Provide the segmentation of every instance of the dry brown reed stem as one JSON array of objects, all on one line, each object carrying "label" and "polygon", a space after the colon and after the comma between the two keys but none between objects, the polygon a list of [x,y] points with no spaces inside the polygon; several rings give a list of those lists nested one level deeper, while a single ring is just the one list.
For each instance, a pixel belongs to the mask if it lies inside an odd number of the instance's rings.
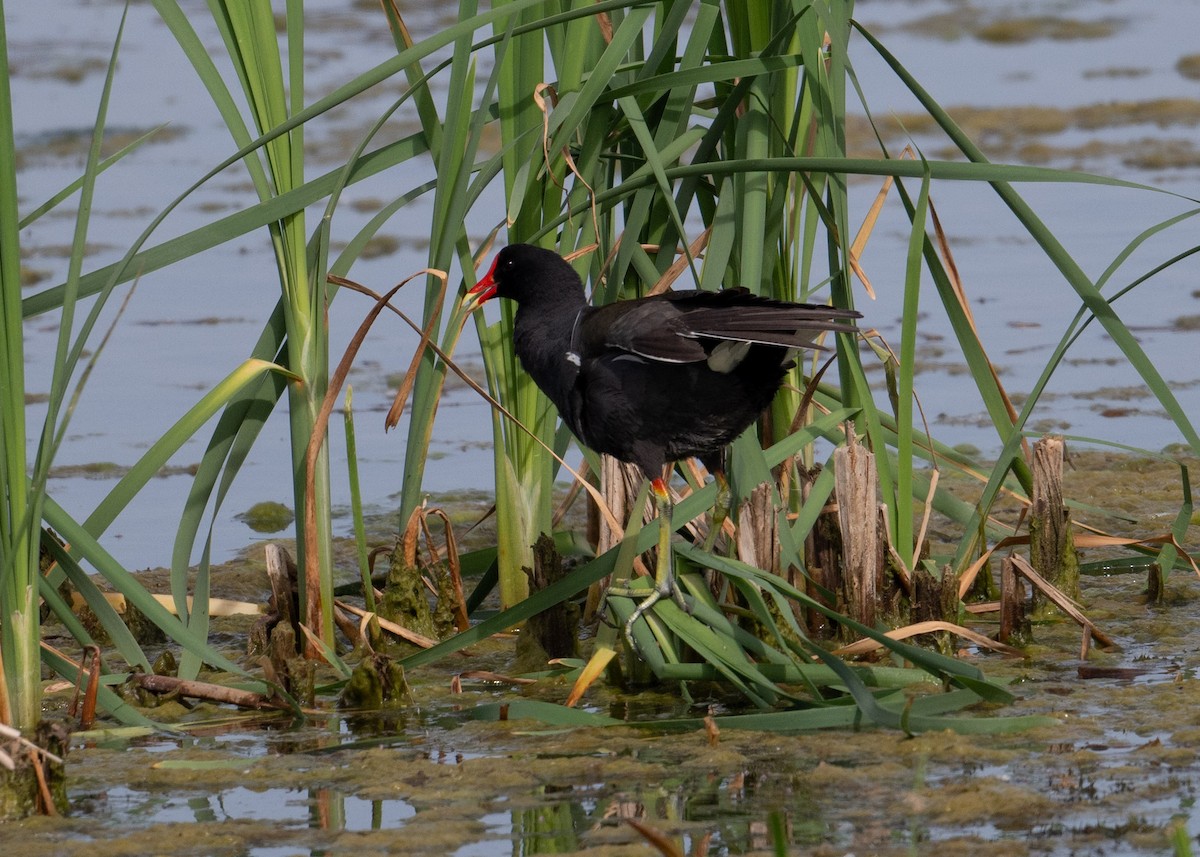
[{"label": "dry brown reed stem", "polygon": [[[101,670],[101,655],[99,647],[95,645],[84,646],[84,653],[80,663],[75,686],[75,693],[68,709],[69,716],[79,716],[79,729],[88,730],[94,724]],[[87,671],[87,688],[81,707],[79,703],[80,691]],[[90,671],[85,667],[90,661]]]},{"label": "dry brown reed stem", "polygon": [[32,749],[28,751],[28,761],[34,772],[38,787],[37,798],[37,809],[39,813],[49,817],[58,817],[60,814],[51,793],[44,766],[44,756],[39,751]]},{"label": "dry brown reed stem", "polygon": [[[1001,653],[1009,657],[1025,657],[1022,651],[991,639],[980,633],[956,624],[944,621],[932,620],[913,624],[886,632],[884,636],[894,640],[902,640],[914,636],[937,632],[948,632],[984,648]],[[834,650],[834,654],[845,657],[860,656],[883,647],[883,644],[873,639],[862,639]]]},{"label": "dry brown reed stem", "polygon": [[[1091,534],[1081,534],[1075,537],[1075,547],[1082,549],[1139,545],[1148,547],[1157,545],[1170,544],[1187,560],[1195,574],[1200,578],[1200,565],[1177,541],[1171,533],[1162,535],[1140,538],[1133,538]],[[962,599],[970,589],[978,574],[990,559],[994,553],[1008,547],[1025,545],[1029,544],[1029,536],[1006,536],[980,555],[967,569],[959,579],[959,598]]]},{"label": "dry brown reed stem", "polygon": [[1014,555],[1012,561],[1018,573],[1027,579],[1049,600],[1089,632],[1091,636],[1107,649],[1116,650],[1120,649],[1116,642],[1089,620],[1072,600],[1046,580],[1022,557]]},{"label": "dry brown reed stem", "polygon": [[378,621],[380,628],[405,641],[426,649],[431,648],[439,643],[439,641],[414,632],[399,624],[383,618],[364,609],[338,599],[335,604],[338,608],[347,612],[366,619],[373,618]]},{"label": "dry brown reed stem", "polygon": [[[455,597],[454,611],[456,628],[460,632],[468,630],[470,626],[461,574],[461,563],[457,543],[450,518],[442,508],[433,508],[423,519],[422,525],[426,535],[426,542],[431,552],[435,551],[431,533],[428,528],[427,520],[429,515],[439,517],[443,523],[446,541],[447,567]],[[435,554],[435,563],[441,559]]]},{"label": "dry brown reed stem", "polygon": [[291,710],[292,706],[283,700],[274,698],[258,693],[206,682],[182,679],[172,676],[166,676],[147,673],[132,673],[129,680],[138,686],[156,693],[177,693],[182,696],[207,700],[257,710]]}]

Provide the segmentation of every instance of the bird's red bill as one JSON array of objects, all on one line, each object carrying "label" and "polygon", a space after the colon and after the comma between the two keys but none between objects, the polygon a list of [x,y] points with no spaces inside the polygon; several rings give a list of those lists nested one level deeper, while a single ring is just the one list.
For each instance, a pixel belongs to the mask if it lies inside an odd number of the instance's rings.
[{"label": "bird's red bill", "polygon": [[494,296],[498,287],[493,277],[498,258],[492,264],[485,276],[477,282],[475,286],[470,289],[467,294],[469,299],[474,306],[481,304]]}]

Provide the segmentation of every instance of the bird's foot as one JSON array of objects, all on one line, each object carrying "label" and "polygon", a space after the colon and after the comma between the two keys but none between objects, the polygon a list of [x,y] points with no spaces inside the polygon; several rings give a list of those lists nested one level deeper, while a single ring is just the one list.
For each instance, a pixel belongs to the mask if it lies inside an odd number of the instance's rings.
[{"label": "bird's foot", "polygon": [[662,594],[656,589],[650,591],[646,598],[642,601],[626,621],[624,628],[624,634],[630,645],[634,645],[633,636],[633,629],[637,621],[658,601],[662,598]]},{"label": "bird's foot", "polygon": [[661,600],[669,596],[681,610],[690,615],[692,611],[691,606],[685,601],[681,588],[672,576],[667,579],[657,583],[654,588],[648,590],[642,589],[623,589],[617,594],[642,598],[641,602],[625,622],[624,631],[626,639],[633,643],[633,629],[637,622]]}]

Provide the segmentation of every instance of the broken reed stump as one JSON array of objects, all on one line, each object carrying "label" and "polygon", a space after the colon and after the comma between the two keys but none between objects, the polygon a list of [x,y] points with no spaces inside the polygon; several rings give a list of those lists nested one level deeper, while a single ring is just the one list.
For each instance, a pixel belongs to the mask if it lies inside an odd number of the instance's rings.
[{"label": "broken reed stump", "polygon": [[[886,507],[879,503],[875,455],[858,441],[851,422],[846,428],[847,443],[834,451],[836,523],[827,525],[839,531],[840,557],[827,548],[836,541],[826,536],[820,540],[827,545],[819,556],[818,581],[826,590],[836,593],[841,601],[836,607],[852,619],[870,627],[903,625],[924,621],[956,621],[958,603],[956,582],[949,577],[946,569],[928,568],[928,542],[923,544],[912,569],[906,568],[903,546],[891,550]],[[951,641],[947,637],[937,640],[939,647],[947,648]],[[814,526],[814,547],[818,529]]]},{"label": "broken reed stump", "polygon": [[[616,521],[624,522],[630,520],[630,511],[641,491],[645,479],[639,468],[606,454],[601,456],[600,479],[600,494]],[[590,498],[587,505],[589,537],[595,546],[595,552],[598,557],[618,544],[623,534],[615,532]],[[596,621],[603,594],[611,582],[610,577],[605,577],[590,587],[585,605],[583,621],[591,625]],[[653,503],[648,499],[643,514],[643,523],[653,520],[654,514]],[[652,550],[647,554],[652,565],[656,551]]]},{"label": "broken reed stump", "polygon": [[380,710],[386,706],[404,702],[412,696],[405,678],[404,670],[388,656],[380,653],[370,653],[362,658],[344,687],[338,699],[338,708],[364,710]]},{"label": "broken reed stump", "polygon": [[381,598],[378,603],[380,617],[397,623],[420,635],[435,639],[441,639],[436,629],[428,591],[421,571],[415,562],[406,561],[403,550],[397,549],[392,552]]},{"label": "broken reed stump", "polygon": [[1165,574],[1161,557],[1147,566],[1147,585],[1146,596],[1149,603],[1154,604],[1161,604],[1163,600],[1165,583]]},{"label": "broken reed stump", "polygon": [[[919,564],[912,572],[911,584],[912,588],[909,624],[916,624],[928,621],[954,621],[957,614],[958,596],[958,580],[950,565],[944,565],[937,577],[923,565]],[[949,633],[943,631],[928,635],[938,650],[944,654],[952,654],[955,641]]]},{"label": "broken reed stump", "polygon": [[[450,519],[443,510],[422,505],[413,512],[404,530],[397,539],[391,554],[381,596],[376,605],[380,617],[401,626],[421,638],[436,640],[446,639],[457,630],[466,630],[469,624],[461,580],[459,557]],[[432,518],[440,519],[444,527],[445,536],[444,555],[438,547],[428,522]]]},{"label": "broken reed stump", "polygon": [[[580,608],[572,601],[562,601],[530,617],[519,632],[516,648],[518,671],[533,671],[543,669],[548,661],[556,658],[579,657],[578,643],[580,623]],[[543,532],[533,546],[534,567],[523,569],[528,577],[530,596],[542,591],[565,577],[568,573],[551,537]]]},{"label": "broken reed stump", "polygon": [[[1079,597],[1079,564],[1071,529],[1069,512],[1064,505],[1062,488],[1065,445],[1062,437],[1048,436],[1036,442],[1033,449],[1033,487],[1029,529],[1031,564],[1037,572],[1059,590],[1072,599]],[[1032,612],[1036,616],[1043,616],[1053,610],[1035,589]]]},{"label": "broken reed stump", "polygon": [[312,702],[315,683],[315,664],[303,656],[304,636],[300,627],[298,584],[298,568],[289,553],[280,545],[270,543],[265,546],[266,569],[271,590],[267,612],[252,628],[248,641],[248,655],[264,660],[272,675],[271,679],[296,699]]},{"label": "broken reed stump", "polygon": [[1012,557],[1005,557],[1002,562],[1001,575],[1000,624],[998,635],[999,642],[1017,646],[1021,646],[1029,641],[1031,628],[1026,609],[1026,589],[1022,578],[1018,573]]},{"label": "broken reed stump", "polygon": [[64,758],[69,746],[69,731],[63,723],[43,720],[37,724],[32,740],[25,739],[17,729],[0,724],[0,753],[6,763],[0,765],[0,823],[20,820],[36,814],[55,816],[66,814],[68,807]]},{"label": "broken reed stump", "polygon": [[774,492],[771,484],[763,483],[753,489],[750,495],[740,508],[738,513],[737,542],[738,557],[743,561],[759,569],[778,576],[780,569],[780,560],[777,511],[774,501]]},{"label": "broken reed stump", "polygon": [[837,517],[842,539],[842,582],[846,601],[845,610],[851,618],[873,628],[878,620],[884,563],[884,552],[880,535],[877,490],[877,476],[873,454],[857,441],[851,423],[846,430],[847,443],[834,451],[835,487],[837,502]]},{"label": "broken reed stump", "polygon": [[248,647],[249,655],[265,654],[271,646],[271,636],[281,625],[290,633],[294,650],[291,654],[299,654],[298,640],[302,639],[299,618],[298,573],[295,563],[285,549],[277,544],[270,543],[265,546],[266,570],[271,591],[268,602],[268,609],[255,625],[251,632]]},{"label": "broken reed stump", "polygon": [[[806,580],[794,566],[783,570],[779,534],[779,495],[772,484],[763,483],[754,488],[738,512],[736,533],[737,555],[742,561],[778,577],[786,573],[790,584],[803,589],[807,588],[817,598],[825,602],[811,580]],[[781,605],[773,599],[766,599],[765,605],[783,635],[792,639],[791,620],[808,624],[813,616],[825,621],[824,615],[814,610],[806,610],[800,602],[789,599],[791,616],[788,621],[781,621]],[[750,619],[746,618],[741,623],[758,636],[770,633],[766,627],[754,623],[755,627],[751,628]],[[828,622],[818,626],[828,631]]]},{"label": "broken reed stump", "polygon": [[[789,581],[792,585],[805,590],[808,595],[828,607],[836,610],[838,594],[842,589],[840,581],[841,573],[842,539],[835,514],[823,512],[817,518],[805,541],[804,553],[808,574],[803,576],[795,569],[789,568]],[[834,630],[832,620],[816,610],[806,610],[808,632],[815,637],[826,638],[833,636]],[[812,485],[820,475],[822,469],[819,465],[810,469],[799,468],[801,496],[802,503],[809,503]]]}]

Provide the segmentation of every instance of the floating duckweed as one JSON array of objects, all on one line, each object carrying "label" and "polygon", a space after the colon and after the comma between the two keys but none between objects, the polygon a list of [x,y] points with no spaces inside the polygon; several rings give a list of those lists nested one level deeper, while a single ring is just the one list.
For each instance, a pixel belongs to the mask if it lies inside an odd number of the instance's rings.
[{"label": "floating duckweed", "polygon": [[[967,135],[983,143],[991,155],[1034,163],[1067,162],[1074,166],[1086,160],[1117,158],[1127,166],[1142,169],[1186,168],[1200,163],[1200,155],[1189,131],[1200,124],[1200,100],[1188,98],[1157,98],[1140,101],[1113,101],[1068,108],[1027,105],[996,107],[952,106],[947,109]],[[894,122],[883,122],[874,127],[863,117],[848,117],[846,128],[851,151],[867,157],[875,152],[875,131],[892,136],[897,141],[922,136],[938,137],[940,133],[935,121],[928,114],[904,113],[896,115]],[[1172,138],[1157,135],[1134,140],[1086,139],[1072,146],[1041,139],[1073,130],[1093,132],[1140,125],[1184,129],[1184,135]],[[946,159],[958,156],[954,147],[935,147],[926,150]]]},{"label": "floating duckweed", "polygon": [[22,264],[20,267],[20,281],[22,287],[30,287],[44,280],[50,276],[51,272],[45,269],[33,268]]},{"label": "floating duckweed", "polygon": [[1083,72],[1082,76],[1086,79],[1107,78],[1132,78],[1143,77],[1150,74],[1150,69],[1143,67],[1105,67],[1107,68],[1094,69]]},{"label": "floating duckweed", "polygon": [[128,469],[111,461],[101,461],[72,465],[56,466],[51,469],[51,478],[69,478],[76,477],[101,479],[121,477]]},{"label": "floating duckweed", "polygon": [[294,513],[289,507],[277,502],[268,501],[255,504],[251,508],[235,517],[256,532],[265,533],[279,532],[289,526],[294,519]]},{"label": "floating duckweed", "polygon": [[1175,68],[1183,77],[1190,79],[1200,79],[1200,54],[1191,54],[1181,57],[1176,63]]},{"label": "floating duckweed", "polygon": [[1026,42],[1038,39],[1049,39],[1060,41],[1108,38],[1115,33],[1119,22],[1111,19],[1096,21],[1084,21],[1048,16],[1010,18],[986,24],[975,31],[975,36],[984,41],[1009,44]]},{"label": "floating duckweed", "polygon": [[977,6],[963,4],[950,11],[930,14],[904,24],[899,28],[924,37],[951,41],[971,37],[988,42],[1003,44],[1017,44],[1042,39],[1062,41],[1109,38],[1123,22],[1116,19],[1086,21],[1050,16],[1034,16],[1006,18],[1002,20],[985,20]]},{"label": "floating duckweed", "polygon": [[375,235],[366,243],[359,257],[365,259],[392,256],[400,249],[400,241],[395,236],[381,235]]}]

